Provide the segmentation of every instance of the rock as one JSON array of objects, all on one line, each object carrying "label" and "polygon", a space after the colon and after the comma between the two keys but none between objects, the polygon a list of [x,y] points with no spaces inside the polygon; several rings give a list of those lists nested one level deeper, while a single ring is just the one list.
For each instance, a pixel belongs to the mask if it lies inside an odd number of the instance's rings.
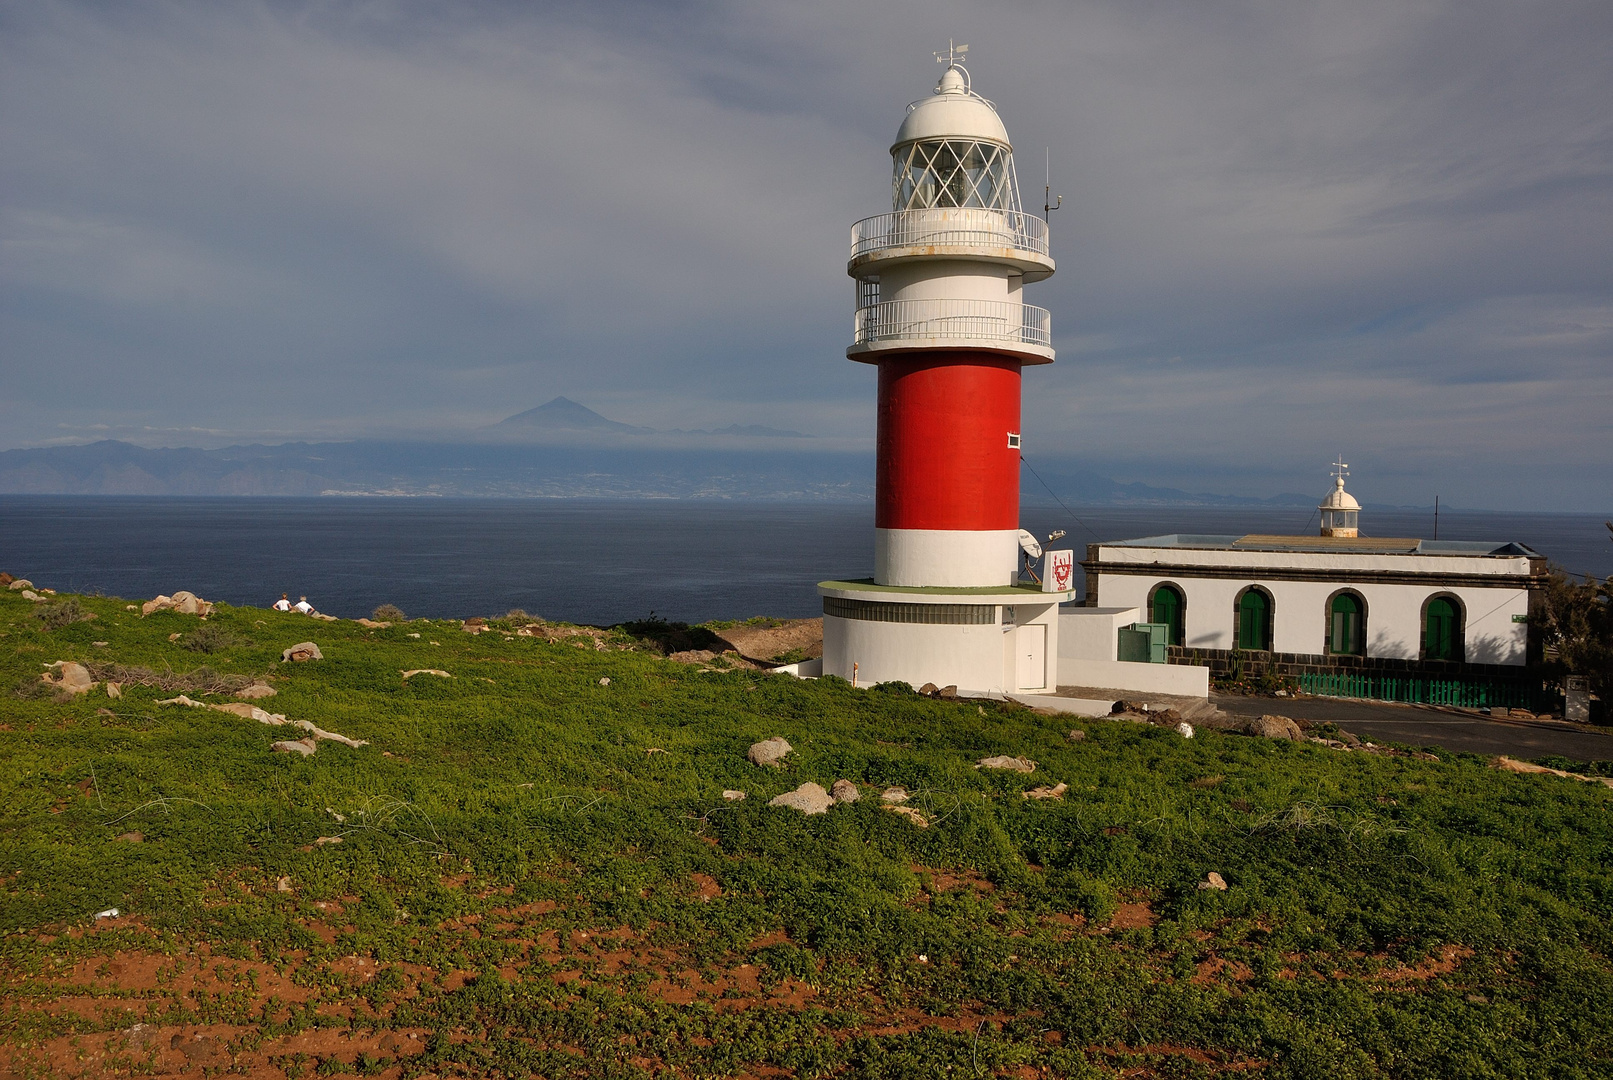
[{"label": "rock", "polygon": [[856,785],[848,780],[838,778],[831,787],[830,793],[836,804],[847,804],[856,802],[860,797],[860,792]]},{"label": "rock", "polygon": [[752,763],[759,766],[774,766],[779,764],[794,749],[783,737],[775,737],[753,744],[748,748],[747,757]]},{"label": "rock", "polygon": [[440,669],[413,669],[401,672],[402,678],[406,680],[416,675],[425,674],[443,678],[455,678],[452,674]]},{"label": "rock", "polygon": [[950,684],[941,688],[936,695],[940,700],[953,701],[958,700],[958,687],[954,684]]},{"label": "rock", "polygon": [[717,654],[710,650],[699,649],[701,650],[687,650],[670,654],[667,659],[674,662],[693,664],[698,663],[705,663],[715,658]]},{"label": "rock", "polygon": [[283,893],[289,893],[293,891],[292,878],[287,875],[280,876],[276,883],[276,891]]},{"label": "rock", "polygon": [[1337,734],[1337,739],[1352,748],[1362,746],[1362,740],[1354,734],[1344,730],[1340,730]]},{"label": "rock", "polygon": [[1192,725],[1185,722],[1180,722],[1175,725],[1175,730],[1186,739],[1193,739],[1195,731]]},{"label": "rock", "polygon": [[608,687],[611,683],[611,679],[608,677],[602,677],[598,680],[598,684],[603,687]]},{"label": "rock", "polygon": [[144,838],[142,833],[138,831],[130,831],[115,837],[116,841],[132,843],[139,843],[143,842]]},{"label": "rock", "polygon": [[975,768],[982,768],[1004,770],[1028,774],[1034,772],[1037,764],[1031,759],[999,755],[980,759]]},{"label": "rock", "polygon": [[905,803],[911,797],[905,788],[898,786],[894,786],[887,789],[881,796],[882,801],[891,804],[898,804]]},{"label": "rock", "polygon": [[1085,741],[1086,737],[1086,731],[1079,729],[1072,729],[1067,736],[1068,741],[1077,742]]},{"label": "rock", "polygon": [[725,789],[722,793],[722,797],[728,801],[743,801],[747,796],[746,792],[732,789]]},{"label": "rock", "polygon": [[121,683],[109,681],[106,685],[106,690],[108,698],[117,699],[122,697]]},{"label": "rock", "polygon": [[340,621],[337,616],[316,612],[312,612],[309,617],[322,621],[333,622]]},{"label": "rock", "polygon": [[884,809],[895,814],[901,815],[919,828],[927,828],[930,824],[926,817],[915,808],[902,805],[887,805]]},{"label": "rock", "polygon": [[1111,708],[1111,714],[1128,713],[1141,713],[1145,714],[1150,711],[1148,704],[1144,702],[1123,699],[1115,702]]},{"label": "rock", "polygon": [[1531,710],[1514,708],[1509,710],[1508,715],[1512,718],[1531,720],[1535,719],[1535,715]]},{"label": "rock", "polygon": [[274,742],[271,747],[274,752],[296,753],[304,757],[312,756],[317,751],[317,741],[311,737],[299,740],[286,740]]},{"label": "rock", "polygon": [[1206,880],[1199,882],[1197,888],[1200,890],[1227,891],[1229,886],[1223,877],[1218,872],[1212,871],[1207,874]]},{"label": "rock", "polygon": [[6,572],[0,572],[0,586],[9,586],[15,579],[12,575]]},{"label": "rock", "polygon": [[1060,800],[1068,789],[1068,784],[1061,782],[1053,786],[1042,786],[1022,792],[1023,797],[1029,799],[1045,800],[1047,799]]},{"label": "rock", "polygon": [[246,700],[255,700],[277,695],[276,689],[261,681],[257,681],[251,685],[237,692],[234,696]]},{"label": "rock", "polygon": [[49,670],[41,676],[42,681],[53,686],[60,692],[75,695],[86,693],[96,685],[89,672],[84,666],[74,662],[60,661],[47,666],[55,672],[54,677]]},{"label": "rock", "polygon": [[919,688],[918,693],[925,696],[934,696],[938,694],[939,690],[937,686],[932,682],[927,682]]},{"label": "rock", "polygon": [[30,580],[23,578],[12,579],[7,588],[13,591],[19,591],[33,588],[33,584]]},{"label": "rock", "polygon": [[167,595],[159,595],[141,606],[142,615],[148,615],[156,611],[173,610],[185,614],[205,616],[213,612],[214,604],[201,599],[191,592],[180,590],[171,596]]},{"label": "rock", "polygon": [[305,662],[311,660],[322,660],[323,656],[317,644],[310,642],[303,642],[284,650],[282,654],[282,662]]},{"label": "rock", "polygon": [[768,806],[791,808],[808,815],[822,814],[828,811],[835,801],[820,785],[812,782],[805,782],[793,791],[779,795],[769,802]]},{"label": "rock", "polygon": [[360,625],[370,629],[383,629],[391,627],[393,624],[388,621],[379,621],[368,618],[361,617],[355,621]]},{"label": "rock", "polygon": [[31,590],[25,588],[21,593],[22,598],[34,602],[44,602],[46,598]]},{"label": "rock", "polygon": [[1242,729],[1247,734],[1274,739],[1282,739],[1299,740],[1303,738],[1303,733],[1296,722],[1286,717],[1266,714],[1246,721]]}]

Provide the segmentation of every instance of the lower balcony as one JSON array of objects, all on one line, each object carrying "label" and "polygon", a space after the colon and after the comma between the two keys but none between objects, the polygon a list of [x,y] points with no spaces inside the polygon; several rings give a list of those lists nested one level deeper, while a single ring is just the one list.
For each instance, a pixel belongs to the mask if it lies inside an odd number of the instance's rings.
[{"label": "lower balcony", "polygon": [[854,345],[847,351],[850,357],[864,360],[869,352],[934,348],[968,348],[1019,355],[1028,363],[1047,363],[1053,361],[1050,312],[1044,308],[1010,302],[960,299],[921,299],[877,302],[857,309],[854,324]]}]

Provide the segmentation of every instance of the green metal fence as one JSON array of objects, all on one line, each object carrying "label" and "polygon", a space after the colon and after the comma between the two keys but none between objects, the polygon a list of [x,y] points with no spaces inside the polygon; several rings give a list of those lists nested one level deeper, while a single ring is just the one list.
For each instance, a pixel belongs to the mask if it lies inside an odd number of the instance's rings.
[{"label": "green metal fence", "polygon": [[1302,690],[1312,695],[1370,699],[1419,704],[1430,704],[1469,708],[1505,707],[1542,711],[1552,705],[1543,689],[1531,684],[1507,681],[1472,679],[1444,679],[1336,673],[1299,675],[1298,681]]}]

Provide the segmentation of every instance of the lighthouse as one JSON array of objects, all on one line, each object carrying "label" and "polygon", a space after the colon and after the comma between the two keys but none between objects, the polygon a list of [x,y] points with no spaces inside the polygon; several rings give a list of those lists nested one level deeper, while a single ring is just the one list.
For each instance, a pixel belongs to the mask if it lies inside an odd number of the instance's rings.
[{"label": "lighthouse", "polygon": [[[878,367],[876,502],[873,579],[819,583],[824,603],[824,672],[868,684],[893,680],[955,686],[966,692],[1043,691],[1056,683],[1058,603],[1074,596],[1072,552],[1046,552],[1019,527],[1022,369],[1053,363],[1049,311],[1024,303],[1023,289],[1053,274],[1046,220],[1022,211],[1008,132],[992,103],[975,92],[957,53],[949,50],[944,72],[931,95],[909,106],[892,145],[892,210],[853,225],[848,272],[855,282],[857,301],[849,359]],[[1043,558],[1041,580],[1021,584],[1021,553]]]}]

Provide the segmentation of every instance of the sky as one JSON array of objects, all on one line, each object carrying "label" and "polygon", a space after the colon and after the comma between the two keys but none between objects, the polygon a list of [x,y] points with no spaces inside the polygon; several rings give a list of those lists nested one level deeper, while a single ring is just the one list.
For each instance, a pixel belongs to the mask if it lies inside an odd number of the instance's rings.
[{"label": "sky", "polygon": [[1342,453],[1363,502],[1613,512],[1613,6],[1602,0],[921,2],[245,2],[0,0],[0,449],[121,438],[153,447],[376,437],[446,438],[564,395],[632,425],[689,429],[760,423],[872,449],[874,369],[845,360],[855,295],[844,270],[851,222],[889,209],[889,145],[907,103],[930,93],[948,40],[967,42],[974,88],[995,102],[1014,141],[1024,205],[1041,207],[1045,160],[1064,206],[1050,217],[1058,274],[1026,295],[1052,312],[1057,364],[1025,371],[1025,455],[1034,464],[1073,464],[1116,479],[1243,496],[1327,490],[1329,462]]}]

